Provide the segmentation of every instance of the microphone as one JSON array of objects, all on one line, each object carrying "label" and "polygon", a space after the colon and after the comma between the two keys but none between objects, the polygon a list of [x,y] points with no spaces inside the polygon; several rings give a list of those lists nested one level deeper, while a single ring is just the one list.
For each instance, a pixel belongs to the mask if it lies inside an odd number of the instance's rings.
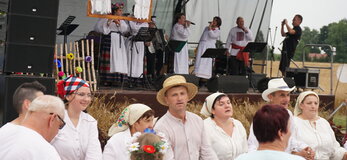
[{"label": "microphone", "polygon": [[188,20],[186,20],[186,22],[190,22],[190,24],[195,25],[195,23]]}]

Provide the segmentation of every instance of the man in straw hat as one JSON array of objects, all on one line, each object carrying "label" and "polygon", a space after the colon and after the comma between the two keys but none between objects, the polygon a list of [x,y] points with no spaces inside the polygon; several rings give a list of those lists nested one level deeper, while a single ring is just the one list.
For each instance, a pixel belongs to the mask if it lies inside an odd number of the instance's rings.
[{"label": "man in straw hat", "polygon": [[[295,125],[293,119],[293,114],[288,108],[290,100],[290,92],[292,92],[295,88],[295,86],[291,88],[286,83],[283,78],[277,78],[270,80],[268,83],[268,87],[262,94],[262,98],[267,102],[270,104],[276,104],[282,106],[287,109],[288,112],[290,116],[291,130],[292,135],[295,131]],[[294,154],[299,155],[307,159],[313,159],[314,157],[314,151],[304,143],[300,141],[298,141],[293,137],[291,135],[291,137],[288,143],[289,143],[285,151],[285,152]],[[248,143],[249,151],[253,151],[258,149],[259,143],[254,134],[253,129],[253,125],[252,123],[250,130],[249,138],[248,139]]]},{"label": "man in straw hat", "polygon": [[204,130],[204,123],[202,119],[197,115],[193,113],[186,111],[188,101],[194,98],[198,90],[196,86],[191,83],[187,83],[185,78],[179,75],[175,75],[170,77],[165,80],[163,84],[163,88],[157,93],[157,99],[159,103],[169,108],[167,113],[159,120],[155,126],[155,130],[162,132],[167,136],[172,149],[174,153],[174,159],[177,160],[213,160],[218,159],[216,155],[207,141],[206,134]]}]

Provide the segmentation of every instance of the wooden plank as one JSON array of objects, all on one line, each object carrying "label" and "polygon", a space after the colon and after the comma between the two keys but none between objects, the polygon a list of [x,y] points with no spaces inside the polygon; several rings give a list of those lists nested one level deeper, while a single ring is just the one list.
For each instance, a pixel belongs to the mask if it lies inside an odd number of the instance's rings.
[{"label": "wooden plank", "polygon": [[[86,41],[82,40],[81,39],[81,44],[82,58],[84,61],[85,57],[85,53],[84,50],[85,52],[84,42]],[[86,71],[85,63],[82,61],[82,68],[83,70],[81,75],[83,75],[82,78],[83,79],[85,80],[86,78],[86,73],[85,75]]]},{"label": "wooden plank", "polygon": [[98,90],[97,89],[97,81],[95,73],[94,62],[94,39],[91,39],[91,57],[92,59],[91,64],[92,72],[93,86],[94,87],[93,90],[94,91]]},{"label": "wooden plank", "polygon": [[91,2],[92,1],[88,0],[87,5],[87,15],[88,17],[101,18],[113,19],[124,20],[140,22],[151,22],[152,10],[152,0],[149,1],[151,1],[150,4],[150,8],[149,15],[147,19],[139,19],[132,17],[121,16],[111,15],[95,14],[91,13]]}]

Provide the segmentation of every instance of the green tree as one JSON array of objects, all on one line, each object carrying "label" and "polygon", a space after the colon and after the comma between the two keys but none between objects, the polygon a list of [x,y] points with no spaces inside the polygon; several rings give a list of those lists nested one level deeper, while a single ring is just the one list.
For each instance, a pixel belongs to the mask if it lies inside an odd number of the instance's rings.
[{"label": "green tree", "polygon": [[334,61],[340,63],[346,63],[347,61],[347,19],[343,19],[336,23],[330,23],[328,26],[328,35],[326,40],[325,41],[326,43],[336,47],[336,56],[334,57]]},{"label": "green tree", "polygon": [[319,42],[319,35],[320,37],[319,31],[314,29],[312,30],[308,27],[304,27],[303,31],[302,29],[302,34],[301,39],[298,45],[294,55],[294,60],[302,61],[302,57],[304,50],[306,54],[309,53],[320,53],[320,51],[318,48],[314,47],[315,48],[305,47],[305,48],[303,47],[307,44],[318,44]]}]

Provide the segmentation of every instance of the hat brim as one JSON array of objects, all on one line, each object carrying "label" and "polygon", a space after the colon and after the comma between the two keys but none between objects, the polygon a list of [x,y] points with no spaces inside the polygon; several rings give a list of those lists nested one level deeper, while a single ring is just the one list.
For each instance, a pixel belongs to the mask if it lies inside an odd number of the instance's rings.
[{"label": "hat brim", "polygon": [[295,86],[291,88],[287,87],[289,88],[269,88],[265,90],[262,94],[262,98],[267,102],[271,101],[270,100],[268,97],[268,95],[274,92],[279,91],[288,91],[290,92],[294,90],[295,88]]},{"label": "hat brim", "polygon": [[178,86],[183,86],[187,88],[188,96],[188,101],[189,101],[194,98],[198,91],[198,90],[197,86],[192,83],[175,83],[177,84],[170,85],[163,88],[157,93],[157,97],[156,97],[158,102],[163,105],[166,106],[168,106],[165,100],[165,94],[167,91],[168,90],[173,87]]}]

